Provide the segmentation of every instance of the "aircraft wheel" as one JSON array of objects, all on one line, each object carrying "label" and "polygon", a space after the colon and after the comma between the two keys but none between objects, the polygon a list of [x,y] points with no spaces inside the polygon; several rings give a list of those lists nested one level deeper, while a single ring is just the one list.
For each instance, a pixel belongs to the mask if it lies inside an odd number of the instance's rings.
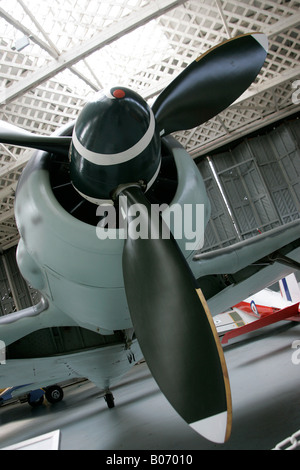
[{"label": "aircraft wheel", "polygon": [[53,385],[55,386],[50,386],[45,389],[45,396],[49,403],[53,404],[57,403],[63,399],[64,394],[62,388],[57,385]]},{"label": "aircraft wheel", "polygon": [[108,408],[113,408],[115,406],[114,401],[114,397],[112,393],[111,392],[107,392],[109,393],[106,393],[104,397],[107,404]]}]

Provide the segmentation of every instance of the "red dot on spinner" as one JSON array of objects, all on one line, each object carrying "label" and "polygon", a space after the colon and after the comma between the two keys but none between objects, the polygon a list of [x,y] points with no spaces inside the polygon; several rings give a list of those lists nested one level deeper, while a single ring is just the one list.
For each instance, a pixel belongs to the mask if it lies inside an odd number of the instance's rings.
[{"label": "red dot on spinner", "polygon": [[117,89],[112,92],[114,93],[112,93],[115,98],[124,98],[125,96],[125,91],[121,89]]}]

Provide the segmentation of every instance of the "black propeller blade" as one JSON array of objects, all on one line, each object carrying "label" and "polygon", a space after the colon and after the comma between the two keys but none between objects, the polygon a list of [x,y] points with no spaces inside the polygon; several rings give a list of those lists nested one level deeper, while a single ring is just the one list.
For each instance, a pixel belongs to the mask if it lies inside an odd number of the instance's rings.
[{"label": "black propeller blade", "polygon": [[0,120],[0,142],[4,144],[14,145],[18,146],[22,146],[30,148],[38,149],[49,152],[53,152],[65,155],[68,154],[69,147],[71,142],[71,137],[69,136],[61,137],[63,136],[48,136],[36,135],[32,133],[26,131],[18,127]]},{"label": "black propeller blade", "polygon": [[255,33],[237,37],[212,48],[193,62],[159,95],[152,108],[161,132],[167,134],[180,130],[189,129],[197,126],[212,118],[233,103],[251,84],[259,72],[265,60],[267,53],[267,37],[261,33]]},{"label": "black propeller blade", "polygon": [[[200,300],[192,274],[175,240],[168,235],[168,230],[160,215],[151,218],[151,206],[138,185],[133,185],[116,193],[119,203],[129,210],[125,219],[128,232],[123,251],[123,271],[126,295],[133,324],[138,340],[146,361],[161,390],[175,409],[192,428],[205,437],[215,442],[224,442],[229,437],[231,428],[231,399],[229,382],[224,357],[215,328],[203,296]],[[149,226],[149,239],[133,237],[130,228],[131,220],[130,211],[132,207],[140,209],[139,221],[143,227]],[[124,206],[124,195],[127,199]]]}]

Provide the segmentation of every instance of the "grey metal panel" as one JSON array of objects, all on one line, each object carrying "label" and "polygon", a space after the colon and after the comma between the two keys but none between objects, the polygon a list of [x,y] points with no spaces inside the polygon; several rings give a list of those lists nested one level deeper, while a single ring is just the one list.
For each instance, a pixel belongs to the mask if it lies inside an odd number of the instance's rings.
[{"label": "grey metal panel", "polygon": [[0,257],[0,315],[4,315],[15,312],[15,311],[27,308],[38,303],[41,298],[41,294],[30,286],[23,278],[19,270],[16,260],[16,246],[4,252]]},{"label": "grey metal panel", "polygon": [[238,228],[242,238],[247,238],[254,235],[259,231],[263,231],[278,227],[280,223],[267,188],[255,160],[255,156],[251,154],[246,141],[231,151],[215,156],[213,160],[215,166],[231,210],[237,222]]},{"label": "grey metal panel", "polygon": [[220,201],[221,194],[213,181],[215,176],[210,173],[204,163],[198,165],[199,169],[203,175],[206,171],[206,183],[208,192],[212,205],[212,221],[208,229],[213,233],[213,238],[208,231],[206,248],[222,247],[237,241],[228,237],[228,232],[220,222],[227,212],[226,221],[230,221],[230,211],[236,223],[238,232],[243,239],[251,237],[260,232],[264,232],[300,218],[300,121],[297,119],[287,122],[264,134],[244,141],[231,150],[217,154],[211,158],[229,207],[225,213],[220,214],[219,207],[225,208]]},{"label": "grey metal panel", "polygon": [[203,177],[208,195],[211,205],[211,217],[205,231],[205,242],[202,252],[208,251],[220,247],[224,247],[230,245],[239,240],[236,232],[234,228],[233,223],[227,208],[207,159],[203,160],[197,165]]},{"label": "grey metal panel", "polygon": [[298,119],[291,123],[287,123],[280,126],[269,134],[253,140],[251,145],[257,159],[263,176],[266,182],[278,214],[280,219],[283,224],[299,218],[300,206],[300,138],[296,139],[297,133],[292,130],[300,132],[300,123]]},{"label": "grey metal panel", "polygon": [[16,308],[13,299],[10,286],[7,277],[6,272],[3,261],[2,256],[0,256],[0,312],[0,316],[12,313],[16,311]]},{"label": "grey metal panel", "polygon": [[6,267],[8,279],[12,292],[15,304],[16,304],[17,310],[23,309],[29,307],[33,304],[33,300],[31,296],[28,284],[22,276],[18,267],[16,260],[16,247],[13,247],[5,252],[3,255]]}]

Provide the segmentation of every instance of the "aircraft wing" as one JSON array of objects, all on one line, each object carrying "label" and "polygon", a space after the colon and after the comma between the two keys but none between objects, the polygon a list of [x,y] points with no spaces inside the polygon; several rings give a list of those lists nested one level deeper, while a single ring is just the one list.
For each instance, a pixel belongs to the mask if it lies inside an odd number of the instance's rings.
[{"label": "aircraft wing", "polygon": [[237,243],[231,246],[205,253],[195,255],[192,263],[191,268],[206,299],[212,315],[222,313],[254,293],[273,284],[289,274],[300,268],[300,219],[279,227],[257,236]]},{"label": "aircraft wing", "polygon": [[30,383],[33,385],[29,389],[44,387],[56,383],[63,382],[72,378],[86,378],[92,382],[103,391],[118,382],[123,375],[128,371],[129,355],[133,356],[133,364],[138,361],[143,357],[136,339],[132,343],[130,350],[126,350],[123,344],[114,344],[83,351],[68,354],[46,357],[22,359],[14,359],[8,360],[6,364],[0,367],[0,380],[1,386],[17,386],[21,383]]},{"label": "aircraft wing", "polygon": [[21,338],[35,331],[45,328],[64,326],[79,326],[76,322],[42,298],[40,302],[34,306],[23,309],[13,313],[2,316],[0,318],[1,341],[7,346]]},{"label": "aircraft wing", "polygon": [[260,318],[248,324],[232,330],[225,333],[221,341],[222,344],[227,344],[230,339],[243,335],[262,328],[269,325],[276,323],[283,320],[288,320],[288,319],[300,321],[299,308],[300,303],[296,303],[292,305],[278,311],[265,317]]}]

